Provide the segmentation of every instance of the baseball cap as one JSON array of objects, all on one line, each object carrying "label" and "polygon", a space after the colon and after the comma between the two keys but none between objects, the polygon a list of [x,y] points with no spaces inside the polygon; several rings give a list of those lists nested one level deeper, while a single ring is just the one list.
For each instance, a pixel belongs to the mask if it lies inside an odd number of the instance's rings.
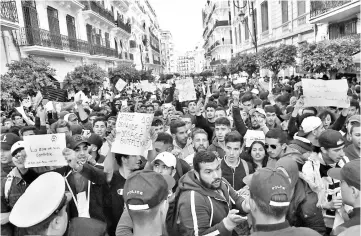
[{"label": "baseball cap", "polygon": [[17,150],[21,148],[24,148],[25,142],[23,141],[20,141],[16,142],[16,143],[12,145],[11,149],[11,153],[13,156],[13,153]]},{"label": "baseball cap", "polygon": [[359,115],[354,115],[350,117],[349,118],[347,122],[356,122],[361,123],[361,116]]},{"label": "baseball cap", "polygon": [[13,145],[14,144],[19,141],[20,141],[20,137],[15,134],[11,133],[1,134],[1,149],[9,151]]},{"label": "baseball cap", "polygon": [[18,200],[15,204],[11,212],[9,217],[9,221],[14,225],[18,227],[25,227],[25,228],[33,226],[43,221],[53,214],[60,211],[66,204],[70,199],[65,194],[65,182],[63,177],[61,174],[54,172],[49,172],[41,175],[32,182],[28,187],[24,193]]},{"label": "baseball cap", "polygon": [[77,118],[76,114],[72,113],[69,113],[64,116],[64,120],[68,122],[70,121],[70,117],[76,117]]},{"label": "baseball cap", "polygon": [[326,129],[328,130],[323,131],[319,137],[319,141],[320,147],[329,148],[336,148],[340,147],[345,144],[345,142],[341,133],[335,130],[330,129]]},{"label": "baseball cap", "polygon": [[92,133],[89,137],[87,141],[89,144],[93,144],[98,147],[97,148],[99,151],[101,147],[102,147],[103,143],[103,142],[102,138],[98,135],[94,133]]},{"label": "baseball cap", "polygon": [[163,162],[167,167],[171,167],[176,168],[176,158],[172,153],[168,152],[161,152],[163,153],[159,153],[153,161],[152,163],[153,163],[157,160],[159,160]]},{"label": "baseball cap", "polygon": [[[243,178],[243,182],[249,186],[249,189],[252,195],[266,203],[272,206],[278,207],[287,206],[290,204],[291,192],[291,186],[290,182],[285,174],[280,170],[266,167],[258,170],[254,173]],[[276,202],[271,200],[273,195],[278,195],[281,194],[285,194],[287,197],[287,201],[281,202]]]},{"label": "baseball cap", "polygon": [[70,140],[70,147],[71,149],[75,149],[78,145],[82,143],[86,143],[89,144],[89,143],[85,137],[81,135],[77,134],[78,135],[73,135]]},{"label": "baseball cap", "polygon": [[302,121],[300,129],[297,135],[301,137],[305,137],[306,136],[312,131],[316,129],[323,124],[320,118],[315,116],[310,116],[308,117],[307,117]]},{"label": "baseball cap", "polygon": [[264,110],[260,108],[253,108],[255,109],[251,109],[249,113],[252,117],[253,113],[257,112],[265,116],[266,116],[266,114]]},{"label": "baseball cap", "polygon": [[174,178],[168,175],[162,175],[153,171],[145,170],[141,171],[137,171],[133,173],[128,177],[124,186],[124,200],[129,210],[144,210],[152,208],[156,206],[168,197],[169,192],[175,184]]},{"label": "baseball cap", "polygon": [[343,180],[350,186],[352,186],[360,190],[360,159],[356,159],[347,163],[341,168],[333,168],[328,171],[327,174],[334,179]]}]

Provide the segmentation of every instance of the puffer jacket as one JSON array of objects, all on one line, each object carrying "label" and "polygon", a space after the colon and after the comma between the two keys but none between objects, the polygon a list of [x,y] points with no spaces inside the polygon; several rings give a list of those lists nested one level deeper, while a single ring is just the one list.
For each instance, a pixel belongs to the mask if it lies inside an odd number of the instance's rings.
[{"label": "puffer jacket", "polygon": [[223,149],[219,144],[217,138],[215,138],[212,143],[208,148],[207,150],[210,151],[218,153],[218,156],[222,159],[223,159],[225,155],[225,151]]},{"label": "puffer jacket", "polygon": [[291,226],[300,227],[305,227],[310,228],[316,231],[322,235],[326,234],[326,228],[321,209],[316,206],[318,199],[317,194],[314,192],[312,190],[305,181],[299,178],[296,184],[293,196],[287,213],[286,218]]},{"label": "puffer jacket", "polygon": [[228,231],[223,223],[223,219],[227,216],[230,209],[235,208],[239,210],[241,215],[246,215],[242,208],[242,203],[244,199],[238,195],[225,179],[222,179],[220,191],[221,190],[224,196],[211,189],[204,187],[195,175],[194,169],[183,176],[179,181],[179,188],[180,194],[177,206],[177,218],[180,221],[179,230],[180,235],[215,235],[230,236],[233,232]]}]

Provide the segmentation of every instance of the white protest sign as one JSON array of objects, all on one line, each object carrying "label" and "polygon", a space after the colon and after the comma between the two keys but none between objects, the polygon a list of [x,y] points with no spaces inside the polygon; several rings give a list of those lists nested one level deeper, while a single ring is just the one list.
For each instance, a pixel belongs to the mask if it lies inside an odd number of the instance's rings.
[{"label": "white protest sign", "polygon": [[30,136],[24,136],[24,143],[25,143],[24,147],[27,157],[25,163],[26,168],[32,167],[51,166],[63,166],[68,165],[62,153],[65,147],[66,149],[65,133],[59,133],[57,134],[36,135]]},{"label": "white protest sign", "polygon": [[120,79],[119,79],[115,86],[118,91],[121,92],[126,85],[126,82],[124,80]]},{"label": "white protest sign", "polygon": [[43,97],[40,91],[38,91],[37,94],[33,99],[33,105],[34,107],[38,107],[40,103],[43,98]]},{"label": "white protest sign", "polygon": [[247,131],[244,138],[246,143],[246,147],[250,147],[254,141],[260,141],[264,143],[265,143],[265,135],[263,131],[255,130],[247,130]]},{"label": "white protest sign", "polygon": [[343,108],[349,107],[349,103],[347,94],[348,88],[347,79],[335,80],[320,80],[306,79],[302,79],[303,95],[305,96],[304,101],[304,107],[311,106],[333,106]]},{"label": "white protest sign", "polygon": [[116,137],[114,143],[113,141],[111,152],[115,153],[119,153],[129,155],[143,155],[149,148],[152,144],[149,134],[150,129],[153,118],[153,114],[133,113],[119,113],[116,124]]},{"label": "white protest sign", "polygon": [[103,88],[106,89],[110,89],[110,82],[109,78],[105,77],[104,76],[103,84]]},{"label": "white protest sign", "polygon": [[27,117],[24,110],[23,106],[19,106],[21,107],[16,107],[16,109],[23,117]]},{"label": "white protest sign", "polygon": [[51,101],[49,101],[45,106],[46,111],[50,111],[54,110],[53,102]]},{"label": "white protest sign", "polygon": [[194,81],[190,78],[186,78],[188,79],[178,80],[176,82],[176,87],[179,91],[179,100],[180,102],[187,101],[196,100],[196,94],[193,82]]},{"label": "white protest sign", "polygon": [[234,82],[234,84],[248,83],[247,82],[247,77],[238,77]]},{"label": "white protest sign", "polygon": [[74,95],[74,101],[76,102],[80,100],[82,100],[86,97],[84,93],[81,91],[80,91]]},{"label": "white protest sign", "polygon": [[142,80],[140,86],[142,90],[148,92],[152,92],[156,91],[156,87],[155,84],[151,83],[150,84],[147,80],[143,80],[143,82]]}]

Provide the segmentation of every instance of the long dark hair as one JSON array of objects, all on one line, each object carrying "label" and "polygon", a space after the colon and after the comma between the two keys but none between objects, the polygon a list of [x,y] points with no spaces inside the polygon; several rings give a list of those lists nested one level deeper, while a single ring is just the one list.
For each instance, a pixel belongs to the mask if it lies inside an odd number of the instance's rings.
[{"label": "long dark hair", "polygon": [[263,160],[262,161],[262,167],[266,167],[268,160],[268,154],[264,143],[260,141],[254,141],[248,149],[248,153],[247,158],[245,158],[246,161],[250,163],[255,170],[257,168],[257,164],[255,163],[251,154],[253,146],[258,143],[259,144],[263,147],[265,152],[265,156]]}]

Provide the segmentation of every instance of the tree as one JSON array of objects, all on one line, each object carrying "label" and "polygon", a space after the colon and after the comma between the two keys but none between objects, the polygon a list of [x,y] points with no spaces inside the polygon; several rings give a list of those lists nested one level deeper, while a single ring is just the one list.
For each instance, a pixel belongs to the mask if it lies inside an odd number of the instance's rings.
[{"label": "tree", "polygon": [[218,65],[216,68],[216,75],[221,76],[219,77],[224,77],[225,75],[228,79],[229,73],[230,75],[230,70],[228,66],[226,65]]},{"label": "tree", "polygon": [[350,37],[348,38],[344,38],[333,40],[327,40],[316,43],[307,43],[299,47],[300,61],[300,65],[303,70],[313,73],[329,73],[332,80],[336,78],[336,73],[349,67],[354,66],[352,55],[360,51],[360,41],[359,37],[355,38]]},{"label": "tree", "polygon": [[139,71],[135,69],[135,67],[131,65],[124,64],[120,64],[114,69],[109,72],[109,76],[111,83],[115,85],[118,81],[120,77],[122,79],[125,81],[135,82],[136,81],[141,79]]},{"label": "tree", "polygon": [[154,82],[155,78],[152,74],[152,70],[143,70],[140,72],[140,76],[141,80],[148,80],[150,82]]},{"label": "tree", "polygon": [[209,70],[205,70],[203,71],[199,74],[199,75],[206,78],[207,77],[213,76],[214,75],[213,71]]},{"label": "tree", "polygon": [[229,63],[229,67],[230,71],[232,74],[244,71],[250,76],[254,73],[259,71],[259,67],[257,59],[257,55],[254,53],[240,53],[242,54],[238,54],[234,57],[232,57]]},{"label": "tree", "polygon": [[276,78],[281,69],[286,69],[287,67],[294,66],[296,62],[297,50],[296,46],[292,45],[288,45],[282,44],[278,46],[280,47],[266,47],[261,49],[258,53],[258,60],[261,68],[268,69],[273,72],[273,77],[275,77]]},{"label": "tree", "polygon": [[84,64],[86,65],[79,66],[75,68],[74,69],[74,70],[68,73],[64,81],[64,88],[69,89],[73,89],[77,91],[91,92],[95,92],[97,91],[99,87],[103,85],[104,77],[108,76],[105,70],[95,64]]},{"label": "tree", "polygon": [[8,70],[4,75],[1,75],[1,100],[18,100],[23,97],[28,95],[33,96],[39,91],[44,88],[50,86],[55,87],[54,81],[50,78],[56,75],[56,70],[50,67],[48,61],[30,56],[26,58],[22,58],[18,61],[15,61],[9,64],[7,64]]}]

